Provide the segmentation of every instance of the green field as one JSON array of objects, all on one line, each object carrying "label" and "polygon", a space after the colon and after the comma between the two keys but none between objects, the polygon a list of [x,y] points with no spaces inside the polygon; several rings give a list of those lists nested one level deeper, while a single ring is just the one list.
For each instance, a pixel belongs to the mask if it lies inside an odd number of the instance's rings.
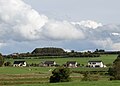
[{"label": "green field", "polygon": [[[82,80],[82,82],[80,81],[78,82],[73,82],[63,83],[59,83],[49,84],[51,83],[43,84],[36,84],[32,85],[33,86],[120,86],[120,81],[87,81],[83,82]],[[31,85],[17,85],[20,86],[31,86]]]},{"label": "green field", "polygon": [[51,71],[56,67],[0,67],[0,74],[34,74],[32,73],[37,74],[46,74],[51,73]]},{"label": "green field", "polygon": [[[9,86],[9,85],[16,86],[106,86],[118,86],[120,85],[120,81],[109,81],[109,76],[107,75],[99,75],[100,77],[101,78],[97,81],[81,81],[81,79],[83,76],[79,71],[106,71],[107,73],[108,68],[89,68],[83,67],[73,68],[69,69],[72,71],[76,71],[78,72],[72,72],[71,76],[70,77],[72,78],[71,82],[59,83],[55,83],[53,84],[49,83],[49,77],[51,76],[52,72],[55,68],[56,67],[1,67],[0,70],[0,86],[4,85]],[[89,60],[101,60],[106,64],[112,64],[115,59],[116,59],[117,55],[102,55],[101,57],[91,58],[60,58],[44,59],[5,59],[5,61],[10,61],[12,64],[14,61],[15,60],[24,60],[29,64],[33,63],[37,63],[37,64],[43,61],[49,60],[53,60],[57,62],[57,63],[61,65],[68,61],[77,61],[78,63],[86,65]]]},{"label": "green field", "polygon": [[105,63],[103,64],[112,64],[113,62],[117,57],[117,55],[102,55],[99,57],[90,58],[92,57],[85,58],[87,57],[77,58],[55,58],[49,59],[51,58],[47,59],[6,59],[6,61],[10,61],[12,63],[17,60],[23,60],[27,62],[29,64],[34,63],[38,63],[36,64],[43,62],[47,60],[51,60],[56,62],[61,65],[67,62],[68,61],[77,61],[78,63],[86,65],[89,60],[101,60]]}]

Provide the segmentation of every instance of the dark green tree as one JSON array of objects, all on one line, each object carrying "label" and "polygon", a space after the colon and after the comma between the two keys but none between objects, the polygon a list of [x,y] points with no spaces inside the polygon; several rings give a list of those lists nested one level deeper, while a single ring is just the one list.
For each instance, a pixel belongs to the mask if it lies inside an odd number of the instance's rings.
[{"label": "dark green tree", "polygon": [[2,66],[4,62],[4,57],[3,59],[1,52],[0,55],[0,68]]},{"label": "dark green tree", "polygon": [[113,63],[113,67],[111,68],[109,68],[108,72],[110,76],[111,76],[113,77],[109,79],[114,80],[120,80],[120,56],[119,54],[117,58]]},{"label": "dark green tree", "polygon": [[83,76],[82,81],[90,81],[90,73],[88,72],[84,72]]},{"label": "dark green tree", "polygon": [[84,72],[83,76],[82,81],[98,81],[99,79],[99,75],[97,74],[90,74],[92,73],[85,71],[87,72]]},{"label": "dark green tree", "polygon": [[6,62],[5,61],[4,66],[11,66],[11,62]]},{"label": "dark green tree", "polygon": [[70,72],[69,68],[60,67],[55,69],[52,71],[52,75],[53,74],[50,78],[50,83],[63,82],[69,82],[70,80]]}]

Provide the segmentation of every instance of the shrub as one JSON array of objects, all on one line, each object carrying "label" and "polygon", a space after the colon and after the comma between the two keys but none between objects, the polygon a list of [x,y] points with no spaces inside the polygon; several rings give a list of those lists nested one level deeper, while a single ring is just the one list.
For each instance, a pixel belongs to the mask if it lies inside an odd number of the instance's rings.
[{"label": "shrub", "polygon": [[69,68],[60,67],[55,69],[52,71],[52,75],[53,74],[50,78],[50,83],[61,82],[69,82],[70,80],[70,72]]},{"label": "shrub", "polygon": [[113,65],[110,63],[105,65],[108,67],[111,67]]},{"label": "shrub", "polygon": [[117,58],[113,63],[113,64],[112,68],[109,68],[108,73],[110,76],[113,76],[109,79],[112,80],[120,80],[120,56],[119,54]]},{"label": "shrub", "polygon": [[97,74],[90,74],[89,72],[85,72],[83,75],[82,81],[98,81],[99,79],[99,75]]},{"label": "shrub", "polygon": [[87,72],[86,71],[83,75],[82,81],[90,81],[90,74]]},{"label": "shrub", "polygon": [[4,57],[3,59],[1,52],[0,55],[0,68],[2,66],[4,62]]},{"label": "shrub", "polygon": [[3,66],[11,66],[11,62],[7,62],[3,64],[5,65]]}]

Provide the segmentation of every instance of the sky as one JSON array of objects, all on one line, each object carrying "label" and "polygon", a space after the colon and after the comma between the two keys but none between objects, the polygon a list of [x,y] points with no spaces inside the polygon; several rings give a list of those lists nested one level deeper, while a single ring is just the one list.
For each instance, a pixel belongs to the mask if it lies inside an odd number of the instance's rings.
[{"label": "sky", "polygon": [[120,10],[120,0],[0,0],[0,52],[3,54],[30,52],[36,48],[41,47],[59,47],[69,51],[70,50],[82,51],[87,50],[103,49],[108,50],[120,50],[120,19],[119,17],[120,13],[119,8]]},{"label": "sky", "polygon": [[115,23],[119,24],[120,20],[120,18],[118,18],[120,14],[120,10],[119,12],[120,7],[119,2],[120,4],[120,0],[24,0],[26,3],[30,5],[36,10],[40,13],[42,14],[43,13],[49,17],[51,18],[63,20],[74,21],[91,20],[93,20],[106,24],[112,23],[117,24]]}]

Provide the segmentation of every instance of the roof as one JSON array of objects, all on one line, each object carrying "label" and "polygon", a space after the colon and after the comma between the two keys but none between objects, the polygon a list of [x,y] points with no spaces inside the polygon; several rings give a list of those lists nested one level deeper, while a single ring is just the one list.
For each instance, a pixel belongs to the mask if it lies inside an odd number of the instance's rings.
[{"label": "roof", "polygon": [[103,62],[101,61],[87,61],[90,62]]},{"label": "roof", "polygon": [[76,64],[76,61],[67,61],[66,65],[67,64]]},{"label": "roof", "polygon": [[55,61],[45,61],[44,64],[54,64]]},{"label": "roof", "polygon": [[20,63],[24,64],[25,61],[14,61],[14,64],[20,64]]}]

